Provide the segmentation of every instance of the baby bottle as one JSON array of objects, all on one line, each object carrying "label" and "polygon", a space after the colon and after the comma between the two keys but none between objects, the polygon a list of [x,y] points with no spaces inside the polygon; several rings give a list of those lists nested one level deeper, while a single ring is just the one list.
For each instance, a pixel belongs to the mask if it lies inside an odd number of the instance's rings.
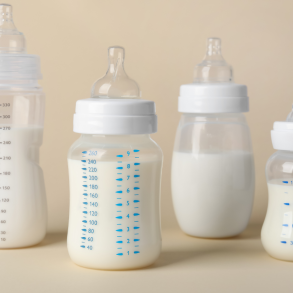
[{"label": "baby bottle", "polygon": [[195,67],[194,83],[181,86],[178,109],[182,114],[176,136],[172,164],[172,191],[173,203],[177,219],[181,228],[185,233],[193,236],[209,238],[221,238],[234,236],[242,232],[247,226],[252,209],[254,193],[254,164],[249,127],[243,113],[248,111],[248,104],[247,89],[245,85],[240,85],[233,82],[232,69],[225,61],[221,54],[221,41],[217,38],[209,38],[207,42],[207,52],[204,60]]},{"label": "baby bottle", "polygon": [[288,116],[286,121],[280,122],[275,122],[271,134],[273,147],[276,151],[268,160],[266,167],[266,176],[268,187],[269,200],[266,217],[262,228],[261,235],[262,244],[269,255],[275,258],[288,261],[293,261],[293,187],[293,110]]},{"label": "baby bottle", "polygon": [[39,165],[39,148],[42,143],[45,102],[44,94],[37,81],[41,78],[39,56],[27,54],[24,35],[17,30],[13,22],[11,5],[1,4],[0,9],[0,135],[0,236],[0,248],[13,248],[29,246],[36,244],[44,238],[46,231],[47,214],[45,190],[43,172]]},{"label": "baby bottle", "polygon": [[78,265],[89,268],[111,270],[134,269],[150,265],[158,258],[161,248],[160,213],[160,192],[162,161],[162,152],[158,145],[150,138],[150,134],[157,132],[157,119],[154,102],[140,99],[140,91],[137,83],[129,78],[124,71],[124,49],[120,47],[109,47],[108,52],[109,67],[105,76],[97,81],[92,87],[91,98],[77,101],[74,119],[74,132],[81,134],[80,138],[71,146],[68,155],[68,159],[70,186],[70,209],[68,239],[68,249],[71,259]]}]

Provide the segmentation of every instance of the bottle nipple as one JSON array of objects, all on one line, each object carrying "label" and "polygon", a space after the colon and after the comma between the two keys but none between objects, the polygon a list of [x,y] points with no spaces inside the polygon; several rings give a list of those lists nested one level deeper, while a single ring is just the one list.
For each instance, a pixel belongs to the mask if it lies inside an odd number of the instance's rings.
[{"label": "bottle nipple", "polygon": [[212,83],[229,82],[233,82],[233,73],[232,67],[227,64],[223,57],[221,53],[221,38],[208,38],[207,43],[207,51],[204,59],[202,62],[195,66],[194,73],[194,83]]},{"label": "bottle nipple", "polygon": [[109,66],[105,76],[95,82],[92,88],[91,95],[92,98],[115,99],[131,99],[140,98],[140,92],[138,84],[133,80],[129,78],[125,72],[124,67],[124,48],[118,46],[108,47],[108,62]]},{"label": "bottle nipple", "polygon": [[286,122],[293,122],[293,104],[292,106],[292,110],[291,111],[288,115],[286,119]]},{"label": "bottle nipple", "polygon": [[14,53],[23,54],[21,53],[26,53],[26,44],[24,35],[20,32],[17,29],[14,24],[12,14],[12,6],[8,4],[0,4],[0,54]]}]

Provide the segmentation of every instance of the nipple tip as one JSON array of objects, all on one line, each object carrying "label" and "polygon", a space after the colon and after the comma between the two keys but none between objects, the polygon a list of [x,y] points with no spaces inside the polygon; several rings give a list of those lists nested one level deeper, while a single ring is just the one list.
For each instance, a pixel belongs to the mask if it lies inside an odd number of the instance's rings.
[{"label": "nipple tip", "polygon": [[207,39],[207,54],[210,55],[221,55],[221,39],[216,37],[212,37]]}]

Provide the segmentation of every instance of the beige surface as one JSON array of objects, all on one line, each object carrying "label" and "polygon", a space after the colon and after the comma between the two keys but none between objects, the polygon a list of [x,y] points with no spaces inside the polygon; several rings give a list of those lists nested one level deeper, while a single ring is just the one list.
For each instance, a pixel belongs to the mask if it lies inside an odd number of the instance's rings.
[{"label": "beige surface", "polygon": [[66,234],[49,234],[45,240],[38,246],[24,249],[0,250],[0,267],[1,293],[29,292],[34,293],[59,293],[63,292],[78,293],[83,292],[152,293],[205,292],[230,293],[264,292],[268,293],[283,292],[292,292],[292,264],[287,262],[279,261],[268,256],[262,248],[259,236],[260,226],[252,226],[239,237],[223,240],[207,240],[190,237],[177,230],[168,230],[163,232],[163,251],[155,264],[149,268],[133,271],[99,271],[82,268],[72,263],[68,255],[66,247]]},{"label": "beige surface", "polygon": [[270,131],[275,120],[284,120],[291,108],[293,92],[292,84],[293,72],[293,19],[292,15],[293,1],[288,0],[132,0],[10,0],[14,7],[15,24],[27,37],[28,52],[40,55],[44,79],[41,83],[47,95],[47,99],[44,143],[41,149],[41,164],[44,170],[48,198],[50,231],[65,231],[67,227],[69,193],[66,157],[69,147],[79,136],[72,132],[72,121],[76,100],[89,97],[91,85],[107,71],[107,47],[113,45],[125,46],[126,52],[126,72],[140,84],[144,99],[154,100],[157,105],[157,112],[159,119],[159,132],[153,137],[162,148],[165,156],[163,174],[162,197],[162,227],[172,228],[177,226],[172,206],[170,190],[170,171],[171,157],[175,133],[180,116],[177,112],[177,99],[180,85],[191,82],[194,65],[202,60],[204,54],[206,38],[213,36],[222,37],[224,57],[234,68],[236,82],[246,84],[249,91],[251,110],[247,117],[252,134],[256,168],[256,192],[255,203],[251,221],[255,223],[262,223],[267,205],[267,192],[264,171],[266,161],[273,152],[270,137]]}]

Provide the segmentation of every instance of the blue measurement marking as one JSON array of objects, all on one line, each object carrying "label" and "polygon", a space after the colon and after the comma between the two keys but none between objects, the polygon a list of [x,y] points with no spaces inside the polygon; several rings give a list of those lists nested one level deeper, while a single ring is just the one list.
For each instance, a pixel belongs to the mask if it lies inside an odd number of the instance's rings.
[{"label": "blue measurement marking", "polygon": [[87,188],[88,186],[87,185],[83,185],[83,187]]},{"label": "blue measurement marking", "polygon": [[134,178],[140,177],[140,175],[134,175]]},{"label": "blue measurement marking", "polygon": [[116,212],[120,212],[122,211],[118,211]]},{"label": "blue measurement marking", "polygon": [[288,227],[288,224],[284,224],[281,226]]},{"label": "blue measurement marking", "polygon": [[87,170],[87,168],[82,168],[82,170]]},{"label": "blue measurement marking", "polygon": [[115,254],[120,256],[124,254],[122,253],[117,253],[119,254]]},{"label": "blue measurement marking", "polygon": [[140,165],[140,163],[134,163],[135,166]]},{"label": "blue measurement marking", "polygon": [[134,148],[133,152],[139,152],[141,150],[135,149]]},{"label": "blue measurement marking", "polygon": [[122,193],[122,191],[116,191],[116,193]]},{"label": "blue measurement marking", "polygon": [[121,178],[117,178],[116,181],[123,181],[123,179]]},{"label": "blue measurement marking", "polygon": [[118,249],[122,249],[121,246],[120,248],[116,248]]},{"label": "blue measurement marking", "polygon": [[116,236],[119,237],[123,237],[121,236]]},{"label": "blue measurement marking", "polygon": [[140,207],[136,207],[134,208],[138,208]]},{"label": "blue measurement marking", "polygon": [[122,232],[124,230],[120,229],[115,230],[118,232]]},{"label": "blue measurement marking", "polygon": [[86,240],[86,237],[81,237],[81,239]]},{"label": "blue measurement marking", "polygon": [[286,244],[288,242],[284,241],[281,241],[281,243]]},{"label": "blue measurement marking", "polygon": [[79,247],[84,248],[86,247],[83,245]]},{"label": "blue measurement marking", "polygon": [[140,253],[140,251],[134,251],[134,254],[136,254]]},{"label": "blue measurement marking", "polygon": [[136,222],[140,222],[138,221],[133,221]]},{"label": "blue measurement marking", "polygon": [[121,224],[116,224],[119,225],[123,225]]},{"label": "blue measurement marking", "polygon": [[135,183],[139,183],[139,181],[135,181]]},{"label": "blue measurement marking", "polygon": [[116,243],[123,243],[123,241],[116,241]]},{"label": "blue measurement marking", "polygon": [[122,163],[122,161],[118,161],[118,163]]},{"label": "blue measurement marking", "polygon": [[85,214],[89,213],[87,211],[83,211],[84,215]]},{"label": "blue measurement marking", "polygon": [[117,206],[122,206],[122,203],[118,203],[118,204],[115,205]]},{"label": "blue measurement marking", "polygon": [[140,239],[134,239],[134,242],[140,241]]},{"label": "blue measurement marking", "polygon": [[138,169],[134,171],[139,171],[139,169]]},{"label": "blue measurement marking", "polygon": [[123,155],[116,155],[116,157],[123,157]]},{"label": "blue measurement marking", "polygon": [[82,154],[87,154],[87,151],[83,151]]},{"label": "blue measurement marking", "polygon": [[122,219],[122,216],[118,216],[118,217],[115,218],[117,219]]},{"label": "blue measurement marking", "polygon": [[285,203],[283,204],[289,206],[291,204],[287,203]]},{"label": "blue measurement marking", "polygon": [[135,233],[134,235],[139,235],[139,233]]},{"label": "blue measurement marking", "polygon": [[141,227],[135,226],[134,225],[134,229],[139,229]]},{"label": "blue measurement marking", "polygon": [[133,195],[138,196],[140,194],[135,194]]},{"label": "blue measurement marking", "polygon": [[[87,176],[82,176],[82,178],[87,179]],[[85,182],[85,181],[84,180],[84,182]]]},{"label": "blue measurement marking", "polygon": [[83,193],[84,196],[88,196],[88,194],[87,193]]},{"label": "blue measurement marking", "polygon": [[87,230],[86,229],[82,229],[82,231],[86,232]]},{"label": "blue measurement marking", "polygon": [[85,220],[81,221],[84,223],[87,223],[87,221]]},{"label": "blue measurement marking", "polygon": [[117,175],[121,175],[123,173],[117,173]]},{"label": "blue measurement marking", "polygon": [[141,188],[137,187],[134,187],[134,190],[139,190]]},{"label": "blue measurement marking", "polygon": [[288,184],[288,181],[282,181],[283,183]]},{"label": "blue measurement marking", "polygon": [[116,169],[123,169],[123,167],[116,167]]},{"label": "blue measurement marking", "polygon": [[81,162],[86,163],[86,160],[81,160]]},{"label": "blue measurement marking", "polygon": [[135,216],[139,216],[141,214],[136,213],[132,214]]},{"label": "blue measurement marking", "polygon": [[87,205],[88,203],[87,202],[83,202],[83,204]]},{"label": "blue measurement marking", "polygon": [[140,200],[133,200],[134,203],[136,203],[140,202]]}]

